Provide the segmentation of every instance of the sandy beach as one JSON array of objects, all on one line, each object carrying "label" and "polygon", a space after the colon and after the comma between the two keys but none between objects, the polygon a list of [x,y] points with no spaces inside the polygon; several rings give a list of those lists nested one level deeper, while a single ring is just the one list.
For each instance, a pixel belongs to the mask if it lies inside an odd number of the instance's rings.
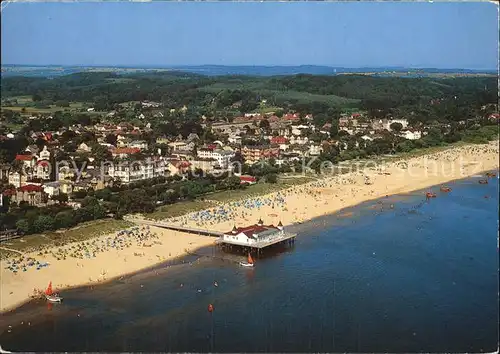
[{"label": "sandy beach", "polygon": [[[346,174],[325,177],[309,183],[263,196],[223,203],[213,208],[165,220],[175,224],[228,232],[234,226],[244,226],[256,223],[260,217],[267,224],[277,224],[280,220],[285,226],[335,212],[343,208],[388,195],[413,191],[441,185],[450,181],[476,175],[484,175],[483,171],[498,170],[499,145],[498,141],[488,144],[457,147],[437,153],[406,159],[394,159],[383,165],[366,164]],[[214,238],[183,233],[152,227],[139,226],[135,228],[104,236],[77,244],[71,244],[42,253],[28,253],[9,259],[0,261],[1,288],[0,293],[0,311],[4,312],[12,309],[30,299],[36,289],[44,289],[49,281],[53,281],[53,287],[57,289],[107,281],[186,254],[186,249],[191,251],[214,243]],[[439,192],[439,187],[432,191]]]}]

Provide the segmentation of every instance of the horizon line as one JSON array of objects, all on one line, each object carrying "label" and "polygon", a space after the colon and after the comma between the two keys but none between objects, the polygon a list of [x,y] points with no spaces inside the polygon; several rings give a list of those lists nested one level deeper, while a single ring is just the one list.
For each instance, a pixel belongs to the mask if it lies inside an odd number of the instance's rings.
[{"label": "horizon line", "polygon": [[51,67],[55,66],[62,67],[80,67],[101,68],[105,67],[116,68],[156,69],[175,69],[179,68],[206,67],[260,67],[273,68],[280,67],[286,68],[301,67],[319,67],[335,69],[402,69],[421,70],[426,69],[449,70],[463,70],[497,72],[500,68],[470,68],[444,67],[422,66],[404,66],[398,65],[376,66],[341,66],[343,65],[335,66],[316,64],[261,64],[257,65],[247,64],[172,64],[168,65],[162,64],[154,65],[156,64],[26,64],[4,63],[0,67],[8,66],[43,67]]}]

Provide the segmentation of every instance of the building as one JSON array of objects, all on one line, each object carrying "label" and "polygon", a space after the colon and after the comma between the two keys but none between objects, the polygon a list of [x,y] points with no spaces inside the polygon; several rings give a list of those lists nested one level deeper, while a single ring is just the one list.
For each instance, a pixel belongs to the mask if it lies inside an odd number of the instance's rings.
[{"label": "building", "polygon": [[115,148],[117,149],[112,149],[111,152],[113,157],[125,158],[131,155],[139,153],[141,150],[138,148]]},{"label": "building", "polygon": [[165,176],[165,162],[160,159],[155,159],[147,158],[147,159],[129,162],[128,160],[120,163],[110,164],[108,171],[109,177],[115,179],[119,179],[121,183],[126,184],[142,180],[150,179],[161,176]]},{"label": "building", "polygon": [[239,176],[240,180],[240,184],[244,184],[251,185],[256,184],[257,180],[256,177],[245,175],[241,175],[243,176]]},{"label": "building", "polygon": [[126,145],[130,148],[137,148],[141,150],[147,150],[148,148],[148,144],[146,141],[142,140],[135,140],[131,142]]},{"label": "building", "polygon": [[24,167],[29,168],[34,168],[34,167],[36,163],[36,157],[30,154],[17,154],[15,160],[24,162],[23,163]]},{"label": "building", "polygon": [[38,206],[47,203],[47,196],[43,189],[43,187],[39,185],[28,184],[17,188],[15,192],[12,196],[11,201],[17,203],[25,202],[33,206]]},{"label": "building", "polygon": [[275,148],[268,146],[245,146],[241,149],[241,153],[244,157],[245,163],[250,164],[256,163],[262,159],[271,158],[271,157],[275,158],[279,156],[279,148]]},{"label": "building", "polygon": [[8,177],[8,183],[16,187],[17,188],[23,186],[27,183],[27,175],[21,172],[11,171],[10,170]]},{"label": "building", "polygon": [[56,196],[60,194],[60,191],[61,183],[56,181],[57,182],[52,182],[44,183],[42,186],[43,189],[46,194],[50,197]]},{"label": "building", "polygon": [[192,170],[200,169],[207,172],[210,172],[216,169],[219,165],[216,159],[203,159],[199,158],[199,159],[190,160],[191,167],[191,171]]},{"label": "building", "polygon": [[410,140],[417,140],[421,138],[422,136],[422,132],[417,130],[414,131],[410,130],[404,130],[406,131],[401,131],[399,135],[404,138]]},{"label": "building", "polygon": [[270,225],[264,225],[262,220],[260,219],[257,224],[240,228],[234,226],[232,230],[221,235],[217,243],[221,245],[233,246],[239,246],[260,249],[276,244],[284,242],[292,242],[297,234],[288,233],[284,231],[283,223],[279,222],[278,226]]},{"label": "building", "polygon": [[51,166],[48,160],[40,160],[36,162],[36,166],[34,171],[35,177],[44,180],[49,180],[51,175]]},{"label": "building", "polygon": [[231,151],[226,151],[218,149],[214,150],[208,149],[199,149],[197,152],[197,156],[202,159],[213,159],[217,161],[220,168],[225,169],[229,167],[231,160],[235,155],[235,153]]}]

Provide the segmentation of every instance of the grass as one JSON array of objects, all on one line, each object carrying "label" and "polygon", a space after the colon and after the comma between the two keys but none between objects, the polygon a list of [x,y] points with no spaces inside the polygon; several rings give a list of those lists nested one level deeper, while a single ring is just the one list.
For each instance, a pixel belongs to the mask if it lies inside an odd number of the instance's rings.
[{"label": "grass", "polygon": [[297,100],[303,103],[318,102],[336,105],[347,105],[351,106],[359,103],[359,100],[342,97],[334,95],[322,95],[290,90],[285,91],[268,89],[269,86],[265,83],[261,82],[244,81],[246,82],[233,82],[217,83],[200,88],[201,91],[210,92],[219,92],[226,89],[233,90],[249,90],[257,91],[264,96],[271,95],[278,99],[289,100]]},{"label": "grass", "polygon": [[[108,219],[104,219],[90,222],[83,223],[74,228],[68,230],[29,235],[5,242],[2,242],[1,246],[7,248],[17,250],[23,252],[37,251],[46,247],[57,246],[61,246],[68,243],[76,241],[81,241],[93,238],[97,236],[110,233],[133,226],[133,223],[121,220]],[[0,248],[0,258],[5,257],[13,253]]]},{"label": "grass", "polygon": [[314,180],[317,178],[300,175],[290,175],[288,176],[280,176],[278,183],[274,184],[266,183],[259,183],[251,185],[244,189],[238,190],[231,190],[213,193],[206,196],[207,200],[219,202],[224,202],[243,199],[244,198],[261,196],[297,185],[303,184]]}]

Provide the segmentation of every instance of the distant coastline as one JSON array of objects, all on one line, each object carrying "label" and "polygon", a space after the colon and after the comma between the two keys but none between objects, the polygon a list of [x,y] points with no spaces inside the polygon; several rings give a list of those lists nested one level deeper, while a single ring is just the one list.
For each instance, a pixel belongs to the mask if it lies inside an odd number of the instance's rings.
[{"label": "distant coastline", "polygon": [[147,65],[140,66],[126,65],[30,65],[2,64],[2,76],[56,76],[66,75],[80,72],[107,71],[118,73],[147,72],[177,71],[210,76],[240,75],[251,76],[277,76],[303,74],[314,75],[330,75],[357,74],[381,76],[422,77],[441,75],[497,75],[497,69],[490,69],[430,68],[380,67],[361,67],[357,68],[311,65],[292,65],[288,66],[280,65],[258,65],[254,66],[246,65]]}]

